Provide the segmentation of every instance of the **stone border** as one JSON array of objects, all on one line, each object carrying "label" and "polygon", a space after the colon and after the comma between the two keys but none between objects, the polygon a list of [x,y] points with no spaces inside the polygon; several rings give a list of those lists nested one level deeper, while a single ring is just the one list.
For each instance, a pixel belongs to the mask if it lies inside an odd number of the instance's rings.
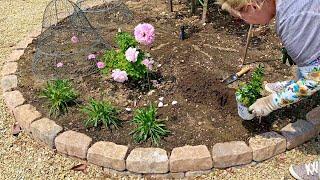
[{"label": "stone border", "polygon": [[48,146],[52,149],[56,148],[57,152],[82,159],[85,159],[90,163],[103,167],[105,173],[115,175],[154,178],[177,179],[198,176],[210,173],[215,168],[224,168],[248,164],[254,161],[257,162],[263,161],[300,145],[318,135],[320,131],[320,106],[307,113],[306,120],[299,120],[295,123],[291,123],[280,130],[281,135],[275,132],[267,132],[250,138],[248,146],[244,141],[236,141],[220,143],[215,144],[210,150],[205,145],[193,146],[187,146],[174,148],[171,153],[159,148],[137,148],[129,152],[127,146],[119,145],[112,142],[106,142],[102,141],[92,144],[92,139],[84,134],[73,131],[63,131],[62,127],[58,125],[53,121],[45,117],[31,105],[27,104],[21,92],[17,90],[18,80],[17,74],[18,66],[17,62],[24,53],[24,49],[31,43],[34,38],[41,34],[41,30],[37,29],[29,34],[27,37],[16,45],[14,50],[5,61],[2,71],[1,87],[3,92],[3,97],[8,110],[23,129],[26,132],[30,134],[32,138]]}]

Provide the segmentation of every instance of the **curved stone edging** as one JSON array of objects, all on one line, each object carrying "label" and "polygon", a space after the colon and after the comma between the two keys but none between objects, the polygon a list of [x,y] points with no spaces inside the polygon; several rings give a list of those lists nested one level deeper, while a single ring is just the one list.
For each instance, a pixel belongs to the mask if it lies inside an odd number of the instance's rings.
[{"label": "curved stone edging", "polygon": [[295,123],[291,123],[280,130],[281,135],[275,132],[267,132],[250,138],[248,146],[244,141],[236,141],[220,143],[215,144],[210,150],[205,145],[193,146],[187,146],[174,148],[171,153],[159,148],[137,148],[128,153],[128,146],[118,145],[112,142],[106,142],[102,141],[92,144],[92,139],[84,134],[73,131],[67,131],[63,132],[63,128],[51,120],[45,117],[31,105],[26,103],[24,98],[21,92],[17,90],[18,80],[16,73],[18,69],[18,60],[24,54],[24,50],[32,41],[36,37],[42,32],[39,28],[29,34],[26,38],[18,43],[13,51],[6,60],[2,69],[1,88],[3,92],[3,97],[8,110],[23,129],[30,134],[32,138],[52,148],[56,148],[58,152],[64,154],[88,160],[88,162],[103,167],[105,173],[115,175],[154,178],[179,179],[186,177],[198,176],[210,173],[215,168],[225,168],[235,166],[248,164],[253,161],[260,162],[298,146],[316,136],[320,133],[320,107],[315,108],[307,114],[306,120],[299,120]]}]

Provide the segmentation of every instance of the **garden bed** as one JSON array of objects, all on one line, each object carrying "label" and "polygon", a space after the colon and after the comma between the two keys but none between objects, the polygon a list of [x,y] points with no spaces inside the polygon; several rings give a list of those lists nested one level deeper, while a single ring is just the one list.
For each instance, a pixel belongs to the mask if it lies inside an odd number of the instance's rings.
[{"label": "garden bed", "polygon": [[[242,121],[237,113],[236,102],[234,95],[236,83],[228,87],[219,82],[222,78],[238,70],[239,61],[245,41],[246,26],[240,22],[236,22],[228,16],[217,13],[217,10],[212,9],[215,16],[211,19],[212,23],[203,26],[198,22],[198,18],[187,15],[185,4],[177,4],[176,8],[181,9],[180,13],[174,16],[160,15],[165,9],[163,2],[137,2],[133,8],[129,5],[134,12],[135,16],[134,22],[120,26],[125,31],[131,31],[139,22],[146,22],[152,24],[156,31],[156,39],[151,50],[147,49],[156,62],[155,76],[159,86],[151,93],[147,83],[127,83],[121,84],[113,81],[110,77],[98,73],[87,76],[80,74],[72,79],[73,86],[79,93],[79,105],[71,106],[67,114],[50,118],[65,129],[73,130],[84,133],[93,138],[94,141],[111,141],[118,144],[127,145],[131,148],[138,147],[152,147],[150,141],[141,144],[135,143],[130,133],[135,127],[131,122],[134,112],[128,112],[124,108],[138,109],[152,102],[157,105],[160,97],[164,97],[164,104],[168,105],[158,109],[159,119],[164,119],[166,126],[171,132],[169,136],[160,141],[159,147],[167,150],[186,145],[196,145],[203,144],[210,147],[219,142],[238,140],[246,141],[254,135],[273,130],[277,131],[289,123],[305,116],[306,113],[316,106],[318,97],[314,96],[312,100],[307,100],[288,108],[273,113],[269,116],[262,119],[260,124],[257,119],[250,121]],[[291,75],[288,66],[280,63],[280,44],[272,33],[252,40],[248,63],[258,60],[265,64],[266,81],[272,81],[284,80]],[[19,61],[19,81],[18,88],[29,103],[34,106],[44,115],[49,115],[49,109],[46,100],[38,97],[46,82],[34,75],[31,68],[37,41],[35,40],[27,49]],[[100,128],[85,128],[83,121],[87,118],[79,111],[79,106],[86,104],[91,97],[95,99],[109,100],[115,106],[121,110],[120,117],[123,122],[121,128],[110,130],[104,127]],[[119,27],[111,25],[100,30],[102,37],[113,45],[115,35]],[[192,27],[192,35],[184,41],[179,40],[179,27],[182,23]],[[171,101],[178,101],[177,105],[171,105]],[[248,80],[248,75],[240,80]],[[75,62],[80,57],[74,57]]]}]

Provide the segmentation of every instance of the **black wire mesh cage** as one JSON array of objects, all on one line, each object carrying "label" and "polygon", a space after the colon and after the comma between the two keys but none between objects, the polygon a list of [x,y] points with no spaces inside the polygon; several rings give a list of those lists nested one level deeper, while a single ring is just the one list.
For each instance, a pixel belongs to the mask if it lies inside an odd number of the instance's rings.
[{"label": "black wire mesh cage", "polygon": [[93,57],[104,50],[110,48],[110,47],[90,23],[81,9],[74,3],[69,0],[52,0],[47,6],[44,12],[42,26],[42,34],[38,37],[37,46],[33,62],[33,72],[38,78],[45,79],[70,79],[89,75],[97,71],[96,64],[97,60]]},{"label": "black wire mesh cage", "polygon": [[126,25],[132,23],[134,19],[134,13],[122,2],[118,0],[77,0],[77,5],[80,7],[94,27],[100,31],[102,33],[102,29],[107,29],[112,27],[116,27],[121,28]]}]

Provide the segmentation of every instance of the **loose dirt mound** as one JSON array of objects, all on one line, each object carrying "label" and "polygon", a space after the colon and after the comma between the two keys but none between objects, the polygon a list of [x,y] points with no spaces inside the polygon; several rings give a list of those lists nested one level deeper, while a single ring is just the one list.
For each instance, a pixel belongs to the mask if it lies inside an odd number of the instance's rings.
[{"label": "loose dirt mound", "polygon": [[225,84],[221,83],[219,79],[215,78],[218,76],[208,72],[201,72],[193,69],[186,74],[182,75],[183,78],[181,80],[178,84],[181,89],[181,92],[184,97],[192,102],[215,106],[216,107],[232,106],[235,107],[235,100],[234,95],[235,91],[233,89],[227,88]]}]

